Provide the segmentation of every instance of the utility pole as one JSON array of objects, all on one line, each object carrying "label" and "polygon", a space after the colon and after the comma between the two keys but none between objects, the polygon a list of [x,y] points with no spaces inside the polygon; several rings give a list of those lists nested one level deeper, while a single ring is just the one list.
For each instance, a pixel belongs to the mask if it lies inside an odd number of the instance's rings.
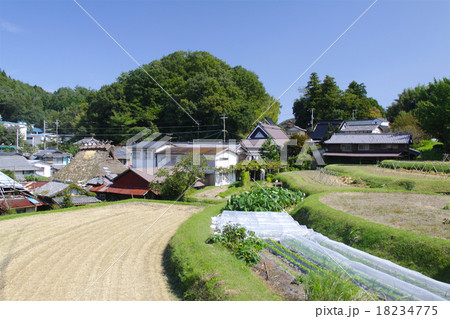
[{"label": "utility pole", "polygon": [[56,141],[57,145],[56,149],[58,149],[59,143],[58,132],[58,128],[59,122],[57,119],[55,123],[56,125]]},{"label": "utility pole", "polygon": [[314,108],[309,109],[312,111],[311,116],[311,130],[315,129],[314,128],[313,124],[314,122]]},{"label": "utility pole", "polygon": [[224,145],[226,141],[226,122],[225,120],[227,119],[226,114],[220,114],[221,118],[223,121],[223,141]]},{"label": "utility pole", "polygon": [[355,118],[355,114],[357,111],[358,110],[354,109],[352,111],[352,120],[356,119]]},{"label": "utility pole", "polygon": [[19,128],[17,128],[16,131],[16,153],[18,153],[19,145]]},{"label": "utility pole", "polygon": [[44,150],[46,150],[46,123],[45,119],[43,123],[44,139]]}]

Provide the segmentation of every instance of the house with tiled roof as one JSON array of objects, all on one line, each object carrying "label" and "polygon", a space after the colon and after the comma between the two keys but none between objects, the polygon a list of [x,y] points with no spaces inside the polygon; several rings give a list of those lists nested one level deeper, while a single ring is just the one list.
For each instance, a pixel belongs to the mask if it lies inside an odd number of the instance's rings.
[{"label": "house with tiled roof", "polygon": [[270,138],[274,141],[277,146],[281,148],[289,141],[289,137],[279,126],[275,125],[271,125],[259,122],[257,125],[247,137],[247,138],[241,141],[241,146],[245,155],[245,160],[256,160],[262,157],[261,156],[260,149],[264,143]]},{"label": "house with tiled roof", "polygon": [[63,202],[65,193],[67,193],[71,196],[71,200],[74,206],[81,206],[91,204],[100,203],[101,201],[96,198],[80,187],[72,183],[72,184],[54,181],[51,181],[35,189],[34,192],[42,201],[50,205],[57,204],[55,205],[61,206]]},{"label": "house with tiled roof", "polygon": [[362,133],[334,133],[329,140],[324,142],[324,147],[325,151],[323,155],[329,161],[337,161],[362,162],[366,163],[386,159],[412,159],[421,153],[411,148],[412,140],[411,135],[406,133],[384,133],[380,134]]},{"label": "house with tiled roof", "polygon": [[125,171],[114,178],[111,183],[91,187],[89,191],[95,192],[99,198],[110,201],[117,200],[121,200],[131,198],[139,198],[152,199],[157,197],[157,193],[149,188],[149,184],[152,182],[160,182],[164,180],[163,178],[154,176],[133,168],[130,168]]}]

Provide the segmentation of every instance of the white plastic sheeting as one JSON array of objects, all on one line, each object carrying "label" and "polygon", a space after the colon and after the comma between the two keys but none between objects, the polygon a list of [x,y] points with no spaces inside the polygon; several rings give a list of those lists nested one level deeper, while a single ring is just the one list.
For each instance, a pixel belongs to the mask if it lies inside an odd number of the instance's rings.
[{"label": "white plastic sheeting", "polygon": [[288,213],[274,212],[254,212],[224,211],[221,215],[212,218],[212,230],[221,229],[227,224],[239,224],[249,230],[253,231],[257,237],[264,239],[272,239],[278,241],[284,246],[296,252],[321,267],[333,270],[341,270],[363,287],[372,289],[392,300],[425,300],[429,301],[442,300],[450,300],[450,285],[435,280],[416,272],[397,265],[391,262],[374,256],[330,239],[298,223]]}]

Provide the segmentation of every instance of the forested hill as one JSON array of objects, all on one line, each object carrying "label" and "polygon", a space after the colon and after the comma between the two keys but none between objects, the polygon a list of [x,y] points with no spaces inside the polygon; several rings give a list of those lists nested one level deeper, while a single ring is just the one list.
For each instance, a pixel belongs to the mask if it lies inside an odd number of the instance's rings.
[{"label": "forested hill", "polygon": [[45,119],[48,123],[48,127],[51,131],[55,124],[58,119],[61,133],[75,133],[83,112],[87,107],[87,97],[95,92],[82,87],[70,88],[61,88],[51,94],[38,86],[33,86],[11,78],[10,78],[3,69],[0,73],[0,114],[5,121],[23,121],[41,128]]},{"label": "forested hill", "polygon": [[[276,121],[278,117],[280,106],[266,91],[256,74],[240,66],[232,67],[225,62],[206,52],[188,52],[178,51],[143,66],[143,70],[139,68],[120,75],[115,83],[103,86],[98,92],[80,87],[72,88],[62,88],[53,93],[49,93],[36,86],[32,86],[9,78],[3,70],[0,75],[0,112],[4,120],[16,121],[21,120],[41,126],[44,119],[49,123],[50,129],[58,119],[60,132],[87,135],[94,133],[98,138],[112,140],[117,143],[122,142],[144,128],[151,128],[155,131],[173,134],[179,140],[186,140],[197,137],[198,131],[200,138],[216,138],[221,136],[222,122],[220,114],[227,114],[226,124],[230,139],[243,137],[252,129],[252,123],[273,103],[272,107],[264,116],[272,117]],[[171,96],[164,92],[155,82],[159,83]],[[198,129],[196,122],[201,125]]]}]

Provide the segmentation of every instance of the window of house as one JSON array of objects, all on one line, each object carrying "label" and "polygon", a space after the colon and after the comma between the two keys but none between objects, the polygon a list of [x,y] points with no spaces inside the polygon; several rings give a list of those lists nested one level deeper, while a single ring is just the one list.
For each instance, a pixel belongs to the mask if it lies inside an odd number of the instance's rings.
[{"label": "window of house", "polygon": [[352,145],[350,144],[345,144],[341,145],[341,151],[344,152],[351,152],[352,150]]},{"label": "window of house", "polygon": [[369,149],[369,144],[359,144],[358,147],[358,151],[368,151]]}]

